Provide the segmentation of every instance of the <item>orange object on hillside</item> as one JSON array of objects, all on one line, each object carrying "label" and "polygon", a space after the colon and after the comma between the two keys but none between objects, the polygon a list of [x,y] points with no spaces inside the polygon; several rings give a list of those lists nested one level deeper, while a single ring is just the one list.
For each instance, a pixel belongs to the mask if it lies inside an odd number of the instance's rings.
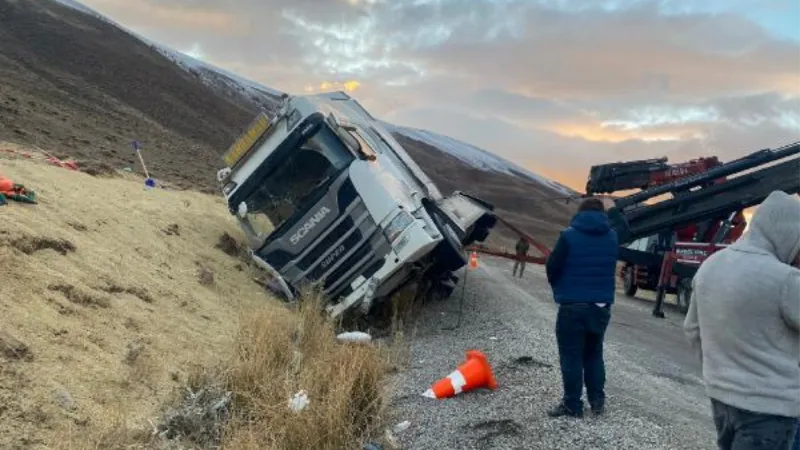
[{"label": "orange object on hillside", "polygon": [[0,205],[5,204],[5,200],[9,199],[25,203],[36,204],[36,192],[26,189],[23,185],[15,183],[11,180],[0,175]]}]

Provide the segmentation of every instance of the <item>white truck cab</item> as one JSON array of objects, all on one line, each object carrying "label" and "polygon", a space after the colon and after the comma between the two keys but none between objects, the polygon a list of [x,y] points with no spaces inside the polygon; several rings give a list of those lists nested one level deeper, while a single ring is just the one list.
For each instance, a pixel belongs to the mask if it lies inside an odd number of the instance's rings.
[{"label": "white truck cab", "polygon": [[224,156],[227,166],[217,174],[230,210],[237,218],[248,239],[253,260],[271,276],[275,290],[288,299],[294,299],[303,285],[319,284],[328,300],[328,312],[335,317],[357,306],[368,313],[375,299],[385,299],[415,275],[435,277],[451,273],[464,265],[463,246],[486,238],[495,223],[491,205],[461,192],[445,197],[399,144],[358,102],[342,92],[306,96],[285,96],[277,114],[260,113]]}]

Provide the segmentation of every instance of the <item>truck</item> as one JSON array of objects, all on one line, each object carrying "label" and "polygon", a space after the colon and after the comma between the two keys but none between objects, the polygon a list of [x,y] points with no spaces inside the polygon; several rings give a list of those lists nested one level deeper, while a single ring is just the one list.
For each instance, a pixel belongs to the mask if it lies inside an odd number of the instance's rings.
[{"label": "truck", "polygon": [[437,288],[442,296],[448,297],[458,282],[455,272],[466,265],[464,247],[485,240],[496,223],[492,205],[461,190],[445,196],[380,122],[347,93],[341,91],[311,95],[284,95],[277,110],[273,112],[262,110],[222,157],[226,166],[217,172],[217,179],[230,213],[234,215],[246,237],[253,262],[267,273],[270,291],[288,301],[298,300],[305,288],[316,287],[325,299],[325,310],[334,318],[346,313],[367,314],[375,307],[389,300],[396,291],[414,280]]},{"label": "truck", "polygon": [[[746,225],[742,213],[746,209],[760,204],[771,192],[779,190],[793,195],[800,191],[800,141],[773,149],[763,149],[727,163],[720,163],[715,160],[711,166],[697,168],[693,173],[674,176],[664,182],[642,185],[626,181],[621,184],[628,188],[644,186],[643,190],[614,200],[614,205],[608,211],[610,221],[618,236],[620,245],[619,259],[623,266],[627,292],[636,292],[629,284],[643,285],[656,291],[656,300],[652,313],[655,317],[664,318],[663,305],[666,293],[673,292],[677,294],[680,310],[687,310],[692,294],[692,279],[703,262],[714,253],[723,249],[741,236]],[[631,277],[631,268],[646,268],[646,277],[637,279]],[[615,186],[613,181],[590,180],[588,186]]]},{"label": "truck", "polygon": [[[727,217],[718,217],[698,223],[690,223],[675,229],[666,229],[657,234],[640,238],[624,246],[627,251],[646,252],[656,254],[675,253],[678,262],[695,270],[705,259],[738,239],[743,232],[747,224],[743,211],[735,211]],[[667,157],[602,164],[591,167],[586,186],[586,196],[598,194],[612,194],[619,191],[638,189],[642,191],[661,186],[692,176],[703,174],[723,164],[716,156],[695,159],[677,164],[669,164]],[[657,291],[661,284],[665,284],[665,293],[675,295],[679,311],[687,312],[691,290],[691,277],[675,277],[671,272],[672,260],[668,258],[669,263],[665,266],[664,262],[653,258],[646,264],[635,264],[629,260],[620,265],[620,275],[625,295],[632,297],[640,290]],[[726,182],[726,177],[705,181],[706,186]],[[683,194],[679,189],[670,193],[677,196]]]}]

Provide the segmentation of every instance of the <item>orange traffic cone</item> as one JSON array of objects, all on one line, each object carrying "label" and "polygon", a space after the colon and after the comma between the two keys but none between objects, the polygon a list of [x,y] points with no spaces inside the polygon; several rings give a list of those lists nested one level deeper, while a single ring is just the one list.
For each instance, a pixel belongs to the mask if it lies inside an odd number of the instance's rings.
[{"label": "orange traffic cone", "polygon": [[478,259],[477,254],[474,250],[470,255],[469,262],[469,268],[472,269],[476,269],[478,266]]},{"label": "orange traffic cone", "polygon": [[454,371],[446,377],[439,380],[435,384],[422,395],[426,397],[437,399],[449,398],[463,392],[486,387],[493,390],[497,388],[497,382],[492,372],[491,367],[485,354],[477,350],[469,350],[466,354],[466,361]]}]

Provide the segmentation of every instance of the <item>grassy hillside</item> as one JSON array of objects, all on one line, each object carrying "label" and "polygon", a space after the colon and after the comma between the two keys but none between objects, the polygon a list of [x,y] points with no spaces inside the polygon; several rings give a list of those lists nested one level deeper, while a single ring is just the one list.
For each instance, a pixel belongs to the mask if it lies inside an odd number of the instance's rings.
[{"label": "grassy hillside", "polygon": [[[223,233],[239,238],[237,227],[220,198],[194,192],[163,189],[145,190],[142,179],[131,174],[99,178],[29,160],[0,159],[0,174],[37,191],[40,204],[11,203],[0,207],[0,317],[0,448],[159,448],[151,440],[151,423],[157,423],[165,405],[204,368],[218,370],[213,382],[235,393],[233,423],[227,429],[229,448],[293,448],[291,443],[305,444],[310,435],[328,449],[360,439],[379,416],[379,388],[353,395],[352,391],[381,385],[382,360],[371,346],[355,351],[336,344],[332,327],[315,314],[302,318],[268,296],[253,279],[257,274],[229,247],[216,248]],[[293,392],[307,388],[315,405],[314,412],[297,419],[284,405]],[[291,372],[295,351],[309,359]]]},{"label": "grassy hillside", "polygon": [[157,51],[136,38],[110,24],[50,0],[0,1],[0,87],[0,139],[36,145],[62,155],[101,161],[120,167],[136,165],[130,142],[136,140],[141,141],[154,175],[193,187],[213,188],[215,171],[221,164],[219,156],[254,114],[255,108],[243,98],[218,95]]}]

